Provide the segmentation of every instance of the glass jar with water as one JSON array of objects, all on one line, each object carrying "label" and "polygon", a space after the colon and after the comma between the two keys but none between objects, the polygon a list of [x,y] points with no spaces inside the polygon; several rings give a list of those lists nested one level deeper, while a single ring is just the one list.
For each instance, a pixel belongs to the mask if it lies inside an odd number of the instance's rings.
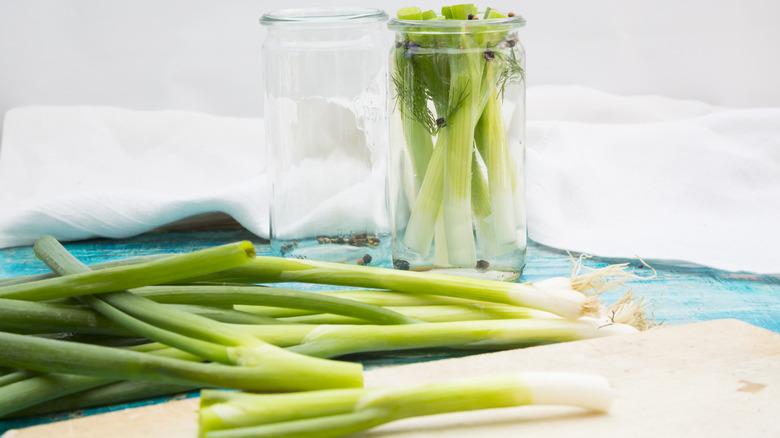
[{"label": "glass jar with water", "polygon": [[[526,23],[521,16],[508,16],[491,11],[466,15],[463,10],[467,5],[458,5],[462,17],[437,16],[432,10],[430,20],[419,17],[391,19],[388,26],[395,34],[395,42],[390,50],[392,95],[390,99],[391,187],[394,238],[393,255],[396,267],[423,270],[439,270],[449,273],[500,279],[514,278],[520,274],[525,264],[526,236],[525,191],[525,53],[517,32]],[[457,15],[453,6],[450,15]]]}]

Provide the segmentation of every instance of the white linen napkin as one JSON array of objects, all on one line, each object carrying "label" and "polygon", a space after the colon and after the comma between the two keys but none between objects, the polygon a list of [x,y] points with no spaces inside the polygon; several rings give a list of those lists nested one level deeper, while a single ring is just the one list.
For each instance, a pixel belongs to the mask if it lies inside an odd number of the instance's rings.
[{"label": "white linen napkin", "polygon": [[[602,256],[685,261],[733,271],[780,273],[780,233],[774,229],[780,218],[780,108],[730,109],[654,96],[620,97],[582,87],[547,86],[528,89],[527,174],[529,237],[540,244]],[[43,233],[68,241],[98,236],[127,237],[194,215],[211,212],[225,212],[259,237],[268,237],[268,202],[266,190],[262,120],[224,117],[177,111],[142,112],[116,108],[86,107],[18,107],[6,113],[0,153],[0,247],[30,244]]]},{"label": "white linen napkin", "polygon": [[131,236],[196,215],[215,212],[227,213],[249,230],[261,236],[268,235],[268,200],[266,187],[263,119],[221,117],[193,112],[173,111],[144,112],[110,107],[79,106],[74,107],[31,106],[12,109],[6,113],[0,153],[0,247],[27,245],[45,233],[64,240],[104,237],[119,238]]},{"label": "white linen napkin", "polygon": [[780,108],[726,109],[695,102],[656,97],[620,97],[580,87],[538,87],[528,92],[527,164],[528,227],[530,239],[548,246],[609,257],[638,257],[675,262],[686,261],[726,270],[762,273],[780,273],[780,125]]}]

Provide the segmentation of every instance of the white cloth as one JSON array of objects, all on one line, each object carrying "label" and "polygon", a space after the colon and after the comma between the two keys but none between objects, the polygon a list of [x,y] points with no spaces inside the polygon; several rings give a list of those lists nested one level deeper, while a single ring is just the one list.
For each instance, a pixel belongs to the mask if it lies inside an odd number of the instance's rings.
[{"label": "white cloth", "polygon": [[[733,271],[780,273],[780,233],[776,229],[780,214],[780,108],[730,109],[654,96],[620,97],[581,87],[543,86],[528,89],[527,164],[528,222],[529,238],[544,245],[607,257],[641,257],[647,260],[685,261]],[[144,112],[102,107],[19,107],[6,113],[0,153],[0,247],[30,244],[43,233],[67,240],[98,236],[128,237],[192,215],[217,211],[227,213],[258,236],[268,237],[268,200],[266,194],[262,121],[174,111]]]},{"label": "white cloth", "polygon": [[780,108],[732,109],[717,108],[697,102],[681,101],[656,97],[619,97],[579,87],[538,87],[528,92],[527,166],[528,226],[530,239],[548,246],[609,257],[636,257],[691,262],[725,270],[780,274]]},{"label": "white cloth", "polygon": [[144,112],[117,108],[84,106],[72,107],[30,106],[12,109],[5,114],[3,137],[0,147],[0,247],[30,244],[42,235],[49,234],[63,240],[75,240],[99,236],[117,238],[132,236],[194,215],[217,212],[227,213],[252,232],[262,236],[268,234],[268,200],[266,184],[263,119],[221,117],[191,112],[173,111]]}]

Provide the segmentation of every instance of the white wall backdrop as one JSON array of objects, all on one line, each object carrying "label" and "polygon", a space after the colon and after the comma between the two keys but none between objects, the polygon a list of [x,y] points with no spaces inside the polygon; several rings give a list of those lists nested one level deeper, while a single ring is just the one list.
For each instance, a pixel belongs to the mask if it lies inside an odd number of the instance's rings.
[{"label": "white wall backdrop", "polygon": [[[397,8],[416,3],[388,0],[289,0],[285,2],[262,0],[0,0],[0,114],[15,106],[37,104],[78,105],[111,105],[136,109],[185,109],[232,116],[262,116],[262,95],[259,54],[263,33],[257,19],[262,13],[283,8],[323,5],[374,6],[393,14]],[[580,84],[619,94],[654,94],[702,101],[725,106],[780,106],[780,3],[776,0],[667,0],[645,1],[605,0],[549,0],[519,1],[493,0],[481,5],[518,12],[529,21],[522,38],[528,52],[528,84]],[[440,9],[441,1],[419,0],[417,6]]]}]

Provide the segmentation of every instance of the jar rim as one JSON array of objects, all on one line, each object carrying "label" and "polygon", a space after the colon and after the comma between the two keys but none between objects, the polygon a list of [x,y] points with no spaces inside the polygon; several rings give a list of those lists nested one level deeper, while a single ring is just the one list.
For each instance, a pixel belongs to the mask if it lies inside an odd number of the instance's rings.
[{"label": "jar rim", "polygon": [[526,20],[520,15],[512,17],[492,19],[466,20],[409,20],[393,18],[388,22],[388,29],[395,31],[438,32],[466,32],[474,30],[479,31],[490,31],[491,27],[499,26],[522,27],[526,24]]},{"label": "jar rim", "polygon": [[343,26],[351,24],[363,24],[375,22],[385,22],[388,18],[387,13],[382,10],[373,8],[341,7],[314,7],[312,8],[298,8],[281,10],[264,14],[260,19],[260,23],[267,26],[290,25],[324,25]]}]

